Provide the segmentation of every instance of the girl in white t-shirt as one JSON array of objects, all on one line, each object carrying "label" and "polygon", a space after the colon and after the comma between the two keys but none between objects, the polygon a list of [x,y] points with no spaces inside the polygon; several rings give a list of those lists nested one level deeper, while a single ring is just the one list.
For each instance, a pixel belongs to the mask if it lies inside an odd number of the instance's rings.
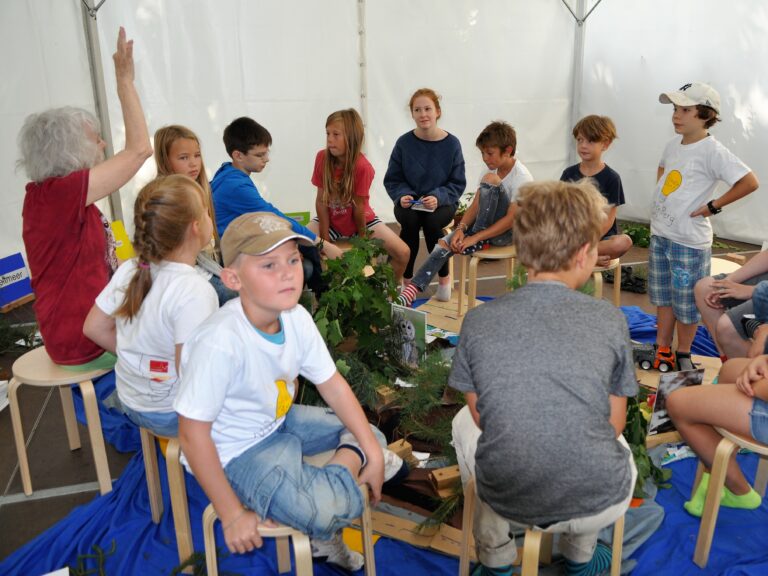
[{"label": "girl in white t-shirt", "polygon": [[205,204],[203,188],[186,176],[172,175],[158,178],[145,186],[136,199],[134,210],[134,248],[139,256],[122,265],[98,297],[85,322],[84,333],[102,347],[117,354],[116,375],[117,393],[125,413],[136,424],[164,436],[176,436],[178,429],[177,416],[172,406],[178,387],[178,369],[182,346],[193,330],[219,307],[215,290],[194,268],[198,253],[210,243],[213,225]]}]

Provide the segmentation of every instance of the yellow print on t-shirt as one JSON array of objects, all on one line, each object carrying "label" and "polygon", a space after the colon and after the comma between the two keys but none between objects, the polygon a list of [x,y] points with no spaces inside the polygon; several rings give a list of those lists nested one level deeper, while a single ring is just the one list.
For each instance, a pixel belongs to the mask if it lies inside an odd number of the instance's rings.
[{"label": "yellow print on t-shirt", "polygon": [[664,196],[668,196],[679,188],[682,183],[683,178],[681,173],[677,170],[671,170],[667,175],[663,186],[661,191]]},{"label": "yellow print on t-shirt", "polygon": [[287,384],[284,380],[276,380],[275,384],[278,390],[278,394],[276,402],[276,414],[275,418],[278,419],[286,415],[291,408],[293,397],[291,393],[289,392]]}]

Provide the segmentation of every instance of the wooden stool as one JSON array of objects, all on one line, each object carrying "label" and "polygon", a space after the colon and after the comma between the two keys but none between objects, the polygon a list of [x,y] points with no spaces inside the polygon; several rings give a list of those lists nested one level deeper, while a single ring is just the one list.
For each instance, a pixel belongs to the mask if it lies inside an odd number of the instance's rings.
[{"label": "wooden stool", "polygon": [[[544,532],[528,527],[525,534],[521,572],[522,576],[537,576],[539,563],[547,563],[551,562],[553,542],[553,533]],[[468,576],[469,570],[470,539],[473,526],[473,516],[476,494],[474,476],[464,486],[464,503],[462,527],[462,536],[459,567],[459,576]],[[614,523],[612,551],[611,576],[619,576],[621,568],[621,560],[623,544],[624,524],[624,515]]]},{"label": "wooden stool", "polygon": [[[276,545],[278,561],[278,571],[282,574],[291,570],[288,542],[289,537],[293,543],[295,562],[295,571],[297,576],[311,576],[313,571],[311,547],[309,537],[302,532],[286,526],[271,528],[260,526],[258,531],[262,537],[276,538]],[[365,576],[375,576],[375,561],[373,549],[372,522],[367,487],[362,485],[361,490],[363,497],[362,531],[363,551],[365,562]],[[217,516],[213,505],[209,504],[203,513],[203,527],[205,546],[206,563],[208,576],[218,576],[218,570],[214,526]]]},{"label": "wooden stool", "polygon": [[[477,268],[480,260],[506,260],[506,278],[508,283],[511,280],[514,272],[516,257],[516,251],[514,246],[489,246],[487,249],[479,250],[470,255],[456,255],[459,259],[458,284],[458,301],[457,312],[459,316],[472,309],[476,304],[477,284]],[[466,263],[469,259],[469,287],[468,300],[465,311],[464,301],[465,293],[464,289],[466,270]]]},{"label": "wooden stool", "polygon": [[43,346],[25,354],[14,362],[12,369],[13,376],[8,385],[11,417],[24,494],[28,496],[33,493],[18,398],[18,388],[23,384],[41,387],[58,387],[63,409],[65,423],[70,450],[75,450],[81,447],[70,386],[74,383],[79,385],[82,393],[88,428],[101,495],[111,491],[112,485],[103,437],[97,402],[92,380],[109,372],[108,370],[69,371],[53,363]]},{"label": "wooden stool", "polygon": [[594,289],[594,296],[598,299],[602,299],[603,289],[603,281],[602,272],[614,270],[613,295],[613,302],[616,307],[619,307],[621,302],[621,265],[620,258],[610,260],[606,266],[602,267],[596,267],[593,269]]},{"label": "wooden stool", "polygon": [[[707,493],[694,555],[694,561],[700,568],[705,568],[707,564],[720,505],[720,495],[724,486],[728,463],[733,452],[738,447],[746,448],[759,455],[760,459],[755,481],[754,488],[761,496],[765,496],[766,486],[768,479],[768,446],[751,439],[734,434],[722,428],[715,427],[718,433],[723,436],[716,449],[711,472],[709,485]],[[703,464],[699,462],[691,496],[695,493],[704,470]]]},{"label": "wooden stool", "polygon": [[[177,438],[164,438],[168,441],[165,453],[170,497],[178,550],[179,564],[184,563],[193,553],[193,546],[183,466],[180,462],[180,446]],[[159,524],[163,511],[163,505],[158,466],[155,439],[164,437],[157,436],[147,428],[140,428],[141,442],[147,482],[152,519],[155,524]],[[193,565],[184,569],[183,573],[192,573]]]}]

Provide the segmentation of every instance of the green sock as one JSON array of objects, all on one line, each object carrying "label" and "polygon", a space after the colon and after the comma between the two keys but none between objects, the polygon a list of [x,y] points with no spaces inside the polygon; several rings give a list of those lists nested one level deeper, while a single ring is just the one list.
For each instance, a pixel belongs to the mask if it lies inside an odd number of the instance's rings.
[{"label": "green sock", "polygon": [[752,487],[748,493],[741,495],[736,495],[726,488],[721,499],[721,505],[733,508],[751,510],[758,508],[761,504],[762,498]]},{"label": "green sock", "polygon": [[696,491],[690,500],[684,503],[684,509],[693,516],[698,517],[702,515],[710,479],[710,473],[704,473],[702,476]]}]

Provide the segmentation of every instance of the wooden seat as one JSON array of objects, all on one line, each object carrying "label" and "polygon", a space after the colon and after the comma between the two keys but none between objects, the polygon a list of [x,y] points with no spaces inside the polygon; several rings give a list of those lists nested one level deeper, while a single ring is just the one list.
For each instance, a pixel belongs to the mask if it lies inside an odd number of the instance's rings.
[{"label": "wooden seat", "polygon": [[[171,505],[177,544],[178,555],[180,564],[184,563],[193,553],[193,546],[184,473],[180,458],[180,446],[177,438],[166,438],[158,436],[146,428],[140,428],[141,442],[147,482],[152,519],[155,524],[159,523],[163,513],[163,505],[156,451],[155,439],[164,438],[167,442],[165,454]],[[192,573],[193,565],[184,569],[184,573]]]},{"label": "wooden seat", "polygon": [[621,303],[621,265],[620,258],[616,258],[611,260],[606,266],[593,268],[594,291],[595,298],[602,299],[603,291],[603,279],[602,272],[614,270],[613,295],[613,302],[616,307],[619,307]]},{"label": "wooden seat", "polygon": [[[554,534],[529,527],[526,531],[524,541],[521,572],[522,576],[537,576],[539,563],[547,563],[551,561]],[[473,517],[476,494],[474,476],[467,483],[464,488],[464,502],[459,570],[459,576],[468,576],[469,572],[470,541],[473,525]],[[624,515],[614,523],[611,570],[611,576],[620,576],[624,529]]]},{"label": "wooden seat", "polygon": [[[492,246],[469,255],[455,255],[459,259],[458,282],[458,301],[457,312],[460,317],[476,305],[477,285],[477,268],[480,260],[506,260],[506,278],[507,282],[511,281],[514,271],[516,256],[515,246]],[[467,261],[469,260],[468,296],[465,291],[464,287],[467,270]],[[469,296],[465,306],[464,297]]]},{"label": "wooden seat", "polygon": [[33,492],[18,399],[18,389],[23,384],[41,387],[57,387],[60,395],[70,451],[81,447],[72,397],[71,384],[78,384],[82,393],[91,445],[101,495],[111,491],[112,486],[95,391],[92,380],[105,374],[110,370],[71,371],[53,363],[43,346],[25,354],[15,361],[12,367],[13,376],[8,386],[11,417],[23,490],[28,497]]},{"label": "wooden seat", "polygon": [[[281,526],[273,528],[260,526],[258,531],[262,537],[276,538],[276,543],[278,562],[278,571],[282,574],[291,571],[290,557],[288,545],[290,539],[293,544],[295,563],[295,572],[297,576],[312,576],[313,570],[311,548],[309,537],[302,532],[286,526]],[[375,576],[375,561],[373,549],[372,522],[367,487],[362,485],[361,490],[364,504],[361,526],[366,576]],[[214,526],[217,516],[213,505],[209,504],[203,515],[203,527],[207,572],[208,576],[218,576],[218,569]]]},{"label": "wooden seat", "polygon": [[[703,569],[707,564],[720,505],[720,495],[724,486],[728,463],[733,452],[737,447],[746,448],[759,455],[760,459],[755,481],[754,488],[761,496],[765,495],[766,485],[768,481],[768,445],[762,444],[754,440],[734,434],[722,428],[714,427],[723,438],[717,446],[713,462],[708,489],[696,544],[694,555],[694,562]],[[704,470],[703,464],[699,462],[691,496],[695,493]]]}]

